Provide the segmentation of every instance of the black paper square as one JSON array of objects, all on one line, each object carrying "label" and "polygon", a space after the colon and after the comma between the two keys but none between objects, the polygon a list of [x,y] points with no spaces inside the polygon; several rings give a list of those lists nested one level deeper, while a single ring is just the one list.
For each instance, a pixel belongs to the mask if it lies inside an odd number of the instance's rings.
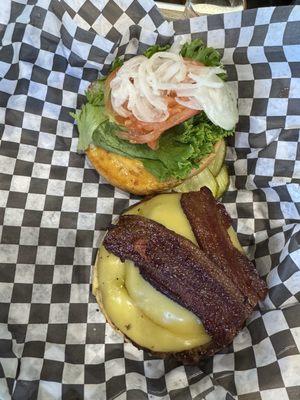
[{"label": "black paper square", "polygon": [[68,284],[53,284],[52,289],[51,303],[68,303],[70,300],[70,296],[71,286]]}]

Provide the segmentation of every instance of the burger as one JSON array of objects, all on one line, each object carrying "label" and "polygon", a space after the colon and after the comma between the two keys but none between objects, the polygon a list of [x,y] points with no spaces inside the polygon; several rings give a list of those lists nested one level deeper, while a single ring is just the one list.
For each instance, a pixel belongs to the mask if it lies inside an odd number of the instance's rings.
[{"label": "burger", "polygon": [[77,122],[79,133],[78,150],[85,152],[97,171],[112,184],[126,191],[140,195],[145,195],[164,191],[176,187],[208,167],[212,167],[215,158],[219,158],[216,164],[222,164],[225,152],[224,137],[232,135],[238,119],[237,101],[226,79],[226,73],[221,62],[221,56],[215,49],[205,46],[199,38],[181,46],[150,46],[143,55],[135,56],[124,62],[118,59],[113,64],[111,71],[106,78],[101,78],[91,84],[86,93],[87,102],[74,116]]},{"label": "burger", "polygon": [[116,224],[110,227],[99,250],[94,269],[93,292],[102,311],[109,323],[130,342],[156,356],[165,358],[172,357],[183,363],[190,364],[197,363],[200,359],[210,356],[229,345],[242,328],[258,302],[266,296],[266,286],[264,281],[260,279],[252,262],[248,260],[233,229],[230,217],[221,203],[217,202],[208,188],[204,187],[198,192],[157,194],[140,202],[122,214]]}]

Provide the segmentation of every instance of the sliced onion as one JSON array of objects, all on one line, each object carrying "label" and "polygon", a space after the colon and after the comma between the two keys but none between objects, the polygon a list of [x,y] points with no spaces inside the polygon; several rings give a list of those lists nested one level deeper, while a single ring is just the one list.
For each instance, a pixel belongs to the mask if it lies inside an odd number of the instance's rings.
[{"label": "sliced onion", "polygon": [[[157,52],[149,59],[144,56],[137,56],[124,63],[110,83],[112,107],[116,113],[126,118],[132,116],[142,123],[159,123],[168,120],[170,99],[191,110],[204,110],[209,119],[214,123],[226,129],[230,129],[236,124],[238,117],[236,99],[226,83],[221,80],[218,75],[225,72],[222,67],[207,67],[192,60],[184,59],[178,54],[170,52]],[[155,135],[149,135],[151,141],[156,140]]]}]

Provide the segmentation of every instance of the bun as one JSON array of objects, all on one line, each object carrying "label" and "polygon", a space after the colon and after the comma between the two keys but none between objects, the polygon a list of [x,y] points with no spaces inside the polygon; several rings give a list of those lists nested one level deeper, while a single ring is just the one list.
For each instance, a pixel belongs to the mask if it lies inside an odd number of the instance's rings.
[{"label": "bun", "polygon": [[[103,176],[109,183],[125,191],[138,195],[148,195],[163,192],[173,188],[184,181],[174,179],[162,182],[145,169],[141,161],[125,157],[105,150],[99,147],[91,146],[85,151],[90,161],[99,174]],[[199,162],[199,169],[194,170],[189,176],[190,177],[199,173],[208,166],[209,163],[212,162],[215,157],[215,153],[220,145],[221,141],[220,141],[215,144],[215,152],[208,155]]]}]

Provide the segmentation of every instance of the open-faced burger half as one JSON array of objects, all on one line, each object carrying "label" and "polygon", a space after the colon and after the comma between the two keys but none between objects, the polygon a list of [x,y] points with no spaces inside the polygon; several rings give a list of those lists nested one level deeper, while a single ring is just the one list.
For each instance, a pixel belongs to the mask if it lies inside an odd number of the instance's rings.
[{"label": "open-faced burger half", "polygon": [[204,187],[199,192],[161,194],[140,202],[121,215],[117,223],[109,229],[100,248],[94,271],[93,291],[101,308],[109,323],[136,346],[163,357],[173,356],[184,363],[196,363],[200,359],[211,355],[229,345],[237,333],[242,329],[257,303],[265,297],[267,289],[264,281],[260,279],[254,265],[245,255],[231,224],[231,220],[223,205],[215,200],[208,188]]},{"label": "open-faced burger half", "polygon": [[142,55],[136,56],[124,62],[120,62],[106,78],[101,78],[92,84],[87,92],[87,102],[75,116],[79,131],[78,149],[85,152],[98,172],[114,185],[132,193],[143,195],[163,191],[179,185],[185,180],[198,173],[212,161],[223,138],[232,134],[238,119],[236,99],[230,87],[225,81],[226,73],[220,61],[220,55],[216,50],[207,47],[198,39],[179,47],[168,47],[152,46]]}]

